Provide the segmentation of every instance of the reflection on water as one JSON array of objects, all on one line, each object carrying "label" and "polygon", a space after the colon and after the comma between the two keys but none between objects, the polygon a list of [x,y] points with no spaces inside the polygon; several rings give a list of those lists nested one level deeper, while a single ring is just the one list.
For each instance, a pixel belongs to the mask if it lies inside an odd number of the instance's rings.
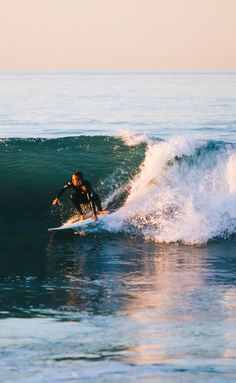
[{"label": "reflection on water", "polygon": [[[4,370],[10,365],[14,356],[17,372],[21,363],[28,363],[27,373],[32,374],[37,364],[39,373],[39,381],[46,380],[45,374],[50,373],[52,381],[57,381],[60,368],[68,369],[68,374],[61,380],[66,382],[82,376],[89,381],[96,379],[97,375],[91,374],[90,364],[101,373],[101,381],[107,381],[118,373],[120,381],[129,380],[154,381],[157,373],[161,381],[174,382],[180,379],[186,382],[212,378],[222,381],[234,379],[236,375],[235,359],[236,355],[235,321],[236,273],[235,242],[218,242],[201,247],[170,245],[159,245],[152,243],[146,243],[140,239],[115,238],[104,235],[77,235],[67,234],[50,236],[46,249],[46,257],[42,252],[33,254],[31,261],[41,265],[35,273],[35,267],[28,266],[27,273],[22,273],[21,262],[15,262],[13,275],[7,277],[5,269],[1,271],[1,320],[0,337],[2,348],[0,354]],[[26,372],[21,372],[22,380],[26,379]],[[20,350],[20,355],[16,354],[16,350]]]}]

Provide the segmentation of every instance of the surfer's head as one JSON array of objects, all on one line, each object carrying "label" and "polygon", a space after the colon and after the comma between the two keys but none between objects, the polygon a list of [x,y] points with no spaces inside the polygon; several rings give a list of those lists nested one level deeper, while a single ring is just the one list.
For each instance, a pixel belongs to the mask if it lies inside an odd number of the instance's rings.
[{"label": "surfer's head", "polygon": [[80,186],[82,184],[83,180],[83,173],[81,172],[74,172],[72,175],[72,182],[74,186]]}]

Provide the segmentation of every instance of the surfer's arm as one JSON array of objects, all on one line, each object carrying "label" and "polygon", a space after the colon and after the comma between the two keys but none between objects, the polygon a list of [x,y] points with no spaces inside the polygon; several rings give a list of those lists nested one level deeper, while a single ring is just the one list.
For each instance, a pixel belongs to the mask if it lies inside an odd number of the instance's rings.
[{"label": "surfer's arm", "polygon": [[54,206],[58,204],[59,205],[61,205],[60,198],[64,193],[71,185],[71,182],[69,182],[63,186],[59,191],[57,197],[53,200],[52,205]]}]

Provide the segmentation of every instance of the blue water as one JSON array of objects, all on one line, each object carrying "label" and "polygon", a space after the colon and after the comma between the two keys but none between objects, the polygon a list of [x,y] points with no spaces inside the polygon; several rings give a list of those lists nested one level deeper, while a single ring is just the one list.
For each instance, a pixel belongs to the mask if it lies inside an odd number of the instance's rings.
[{"label": "blue water", "polygon": [[212,139],[236,142],[235,96],[236,92],[236,73],[141,73],[36,73],[4,73],[0,72],[0,136],[7,137],[52,137],[88,134],[115,134],[123,129],[132,129],[137,132],[143,132],[156,137],[166,138],[175,135],[201,137],[205,139]]},{"label": "blue water", "polygon": [[[0,72],[0,159],[1,182],[0,195],[0,374],[1,382],[150,382],[234,382],[236,378],[236,160],[236,73],[7,73]],[[61,207],[52,208],[50,204],[60,188],[77,168],[83,171],[99,193],[105,207],[117,210],[105,225],[92,226],[84,231],[50,234],[46,228],[63,223],[75,214],[68,194],[63,198]]]}]

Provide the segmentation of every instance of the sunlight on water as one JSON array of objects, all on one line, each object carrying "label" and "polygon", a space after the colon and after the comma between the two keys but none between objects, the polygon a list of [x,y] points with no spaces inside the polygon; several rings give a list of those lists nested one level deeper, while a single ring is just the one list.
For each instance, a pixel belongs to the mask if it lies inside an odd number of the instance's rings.
[{"label": "sunlight on water", "polygon": [[[236,308],[234,304],[236,264],[234,258],[234,244],[227,243],[227,256],[223,260],[221,254],[226,244],[213,244],[206,247],[170,246],[149,244],[139,241],[91,237],[84,241],[77,238],[53,236],[47,248],[47,259],[43,273],[32,279],[11,277],[3,287],[4,312],[12,312],[13,318],[7,319],[8,315],[3,313],[0,332],[1,346],[1,370],[5,371],[6,366],[12,365],[12,371],[5,376],[13,380],[17,377],[28,382],[33,374],[33,381],[46,380],[51,374],[51,381],[57,381],[59,372],[65,368],[61,379],[66,382],[77,376],[92,381],[98,378],[105,381],[119,375],[118,382],[125,378],[155,381],[156,373],[165,382],[178,381],[176,374],[181,374],[182,381],[194,381],[195,377],[213,378],[220,374],[224,380],[229,375],[236,376],[234,361],[235,353],[235,320]],[[16,290],[9,293],[14,285]],[[93,369],[88,367],[93,363]]]}]

